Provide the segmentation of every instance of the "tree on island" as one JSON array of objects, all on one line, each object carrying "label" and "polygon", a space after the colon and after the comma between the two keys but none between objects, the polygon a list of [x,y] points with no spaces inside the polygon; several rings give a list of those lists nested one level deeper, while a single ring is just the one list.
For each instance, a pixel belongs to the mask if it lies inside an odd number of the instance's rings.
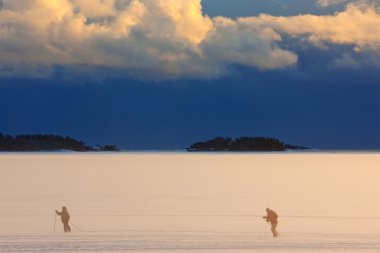
[{"label": "tree on island", "polygon": [[115,151],[119,151],[119,149],[115,146],[117,145],[106,145],[104,146],[96,145],[95,150],[98,151],[103,151],[108,152]]},{"label": "tree on island", "polygon": [[289,149],[301,150],[307,148],[286,144],[274,138],[256,137],[241,137],[234,139],[227,137],[228,138],[221,137],[217,137],[213,139],[203,142],[196,142],[186,149],[189,151],[250,151],[285,151]]},{"label": "tree on island", "polygon": [[[10,135],[5,135],[0,132],[0,151],[22,151],[26,152],[31,151],[53,151],[66,150],[83,152],[88,151],[96,151],[93,147],[86,145],[84,142],[76,140],[70,137],[65,137],[57,135],[48,135],[44,134],[30,135],[18,135],[14,137]],[[116,151],[118,150],[115,145],[108,145],[104,146],[100,146],[100,151]]]}]

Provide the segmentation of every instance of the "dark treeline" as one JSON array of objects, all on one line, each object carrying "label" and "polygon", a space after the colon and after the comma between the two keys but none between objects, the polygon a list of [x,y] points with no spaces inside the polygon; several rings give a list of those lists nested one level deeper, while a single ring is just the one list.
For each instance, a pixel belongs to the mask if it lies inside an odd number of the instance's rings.
[{"label": "dark treeline", "polygon": [[116,145],[96,146],[95,148],[87,145],[83,142],[74,139],[69,137],[64,137],[57,135],[48,135],[44,134],[30,135],[18,135],[14,137],[10,135],[5,135],[0,132],[0,151],[21,151],[25,152],[32,151],[53,151],[66,150],[83,152],[88,151],[117,151]]},{"label": "dark treeline", "polygon": [[219,137],[214,138],[214,139],[203,142],[196,142],[186,149],[189,151],[283,151],[291,149],[294,150],[299,150],[306,149],[308,148],[292,145],[286,144],[274,138],[256,137],[240,137],[235,139],[229,138]]}]

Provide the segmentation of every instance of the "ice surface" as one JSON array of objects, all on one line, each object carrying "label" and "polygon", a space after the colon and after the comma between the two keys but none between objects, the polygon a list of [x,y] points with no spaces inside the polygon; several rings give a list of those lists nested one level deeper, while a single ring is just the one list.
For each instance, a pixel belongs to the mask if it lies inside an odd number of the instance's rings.
[{"label": "ice surface", "polygon": [[[380,154],[351,153],[249,154],[178,154],[140,153],[92,154],[53,153],[17,154],[0,154],[0,252],[201,252],[230,252],[234,253],[261,252],[380,252]],[[71,215],[71,220],[82,232],[72,226],[73,233],[63,233],[60,219],[54,215],[54,209],[59,209],[66,204]],[[265,215],[265,207],[272,207],[279,215],[279,238],[271,237],[270,226],[260,217]]]}]

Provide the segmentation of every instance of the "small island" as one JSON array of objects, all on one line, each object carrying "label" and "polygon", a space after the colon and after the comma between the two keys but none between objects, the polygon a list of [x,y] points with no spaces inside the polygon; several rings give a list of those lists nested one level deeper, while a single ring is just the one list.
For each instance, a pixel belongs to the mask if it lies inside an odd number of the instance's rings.
[{"label": "small island", "polygon": [[57,135],[38,134],[34,135],[19,135],[15,136],[7,135],[0,133],[0,151],[17,152],[49,151],[61,151],[65,150],[70,151],[84,152],[91,151],[118,151],[117,147],[114,145],[97,146],[93,147],[90,146],[81,141],[76,140],[70,137],[65,137]]},{"label": "small island", "polygon": [[259,152],[277,151],[296,150],[304,150],[309,148],[287,144],[286,144],[274,138],[258,137],[241,137],[234,139],[227,137],[228,138],[221,137],[217,137],[213,139],[203,142],[196,142],[186,149],[189,151],[196,152],[230,152],[228,151],[237,152],[250,152],[254,151]]}]

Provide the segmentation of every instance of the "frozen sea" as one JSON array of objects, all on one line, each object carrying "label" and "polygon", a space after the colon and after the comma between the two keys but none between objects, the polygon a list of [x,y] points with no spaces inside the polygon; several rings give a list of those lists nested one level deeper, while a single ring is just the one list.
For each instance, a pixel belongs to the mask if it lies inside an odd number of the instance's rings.
[{"label": "frozen sea", "polygon": [[[206,253],[215,252],[237,253],[254,252],[276,253],[313,252],[380,252],[380,153],[266,153],[222,154],[182,153],[29,153],[0,154],[0,252],[115,252],[169,252],[173,253],[192,252]],[[279,238],[272,238],[269,225],[261,218],[268,206],[279,214]],[[63,205],[67,206],[71,215],[72,233],[64,233],[59,217],[55,216],[54,209],[60,210]]]}]

